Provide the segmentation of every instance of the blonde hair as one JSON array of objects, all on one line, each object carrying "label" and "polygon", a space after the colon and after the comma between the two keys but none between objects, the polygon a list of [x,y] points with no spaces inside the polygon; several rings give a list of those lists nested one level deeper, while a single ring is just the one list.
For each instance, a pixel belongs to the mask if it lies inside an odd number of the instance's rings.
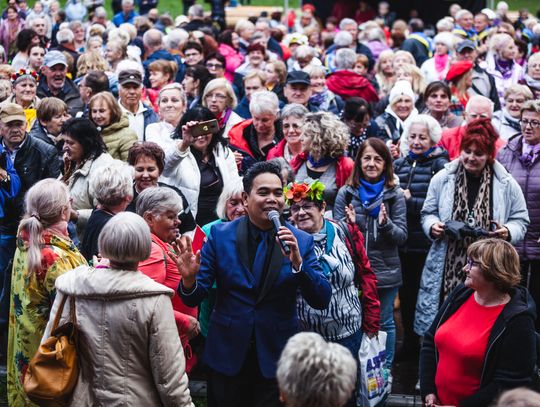
[{"label": "blonde hair", "polygon": [[223,78],[216,78],[208,82],[204,89],[202,97],[202,103],[204,107],[207,107],[206,100],[206,96],[217,89],[224,90],[224,91],[228,98],[227,107],[234,109],[237,105],[237,99],[233,89],[230,83],[227,79]]},{"label": "blonde hair", "polygon": [[41,270],[42,264],[41,246],[43,242],[42,234],[46,228],[62,220],[62,214],[70,208],[70,200],[69,191],[66,185],[58,180],[49,178],[40,181],[31,187],[28,191],[25,197],[25,204],[26,212],[20,223],[18,231],[18,235],[22,232],[27,233],[29,243],[27,253],[27,261],[28,277]]},{"label": "blonde hair", "polygon": [[311,138],[311,143],[309,150],[314,159],[318,160],[324,157],[338,158],[344,155],[349,143],[350,136],[348,127],[333,114],[328,112],[317,112],[308,114],[305,116],[302,129],[303,133]]},{"label": "blonde hair", "polygon": [[77,62],[77,78],[86,75],[89,71],[93,70],[98,71],[106,71],[110,69],[109,63],[101,56],[99,52],[93,51],[87,51],[80,56]]},{"label": "blonde hair", "polygon": [[420,69],[415,65],[406,64],[398,68],[398,70],[402,70],[408,74],[412,77],[412,81],[411,85],[413,92],[417,95],[422,95],[426,88],[426,84],[422,73]]},{"label": "blonde hair", "polygon": [[501,239],[491,238],[480,240],[471,244],[467,251],[467,256],[472,260],[479,263],[481,269],[486,280],[491,281],[499,291],[507,293],[514,287],[520,283],[521,279],[519,255],[516,250],[510,243]]},{"label": "blonde hair", "polygon": [[534,97],[531,91],[528,86],[517,84],[512,84],[514,85],[510,85],[505,91],[504,93],[504,97],[505,101],[510,95],[520,95],[524,97],[525,101],[532,100]]}]

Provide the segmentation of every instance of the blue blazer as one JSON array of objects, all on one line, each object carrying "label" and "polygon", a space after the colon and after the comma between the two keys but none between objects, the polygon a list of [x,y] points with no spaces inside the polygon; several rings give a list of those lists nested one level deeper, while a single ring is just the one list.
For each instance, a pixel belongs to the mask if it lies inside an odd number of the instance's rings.
[{"label": "blue blazer", "polygon": [[246,358],[252,338],[255,340],[258,360],[262,374],[267,378],[275,378],[277,362],[288,339],[299,331],[296,303],[298,290],[311,306],[318,309],[324,309],[328,306],[331,295],[331,288],[323,273],[315,255],[313,238],[308,234],[286,224],[298,240],[299,248],[303,260],[301,272],[293,274],[291,261],[283,256],[278,244],[274,245],[266,278],[260,282],[261,270],[257,265],[264,262],[255,260],[253,273],[250,269],[247,243],[248,235],[248,220],[246,216],[233,221],[213,226],[201,254],[201,264],[194,288],[187,294],[180,285],[178,292],[186,306],[197,306],[205,296],[216,281],[217,290],[216,304],[210,318],[210,324],[203,357],[203,361],[211,368],[225,375],[232,376],[238,374]]}]

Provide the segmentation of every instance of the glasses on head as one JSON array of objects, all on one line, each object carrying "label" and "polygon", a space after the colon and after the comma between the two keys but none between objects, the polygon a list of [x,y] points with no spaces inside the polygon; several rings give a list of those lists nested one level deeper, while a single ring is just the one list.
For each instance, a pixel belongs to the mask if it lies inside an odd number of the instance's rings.
[{"label": "glasses on head", "polygon": [[227,96],[222,94],[207,94],[206,97],[206,99],[212,99],[223,100],[227,99]]},{"label": "glasses on head", "polygon": [[291,205],[290,209],[292,215],[297,214],[301,211],[299,210],[304,210],[304,212],[307,212],[315,208],[316,206],[317,205],[313,202],[308,202],[303,205],[295,204]]},{"label": "glasses on head", "polygon": [[208,68],[216,69],[220,69],[224,67],[223,66],[221,63],[207,63],[206,66]]},{"label": "glasses on head", "polygon": [[528,126],[529,126],[530,124],[531,128],[536,129],[540,127],[540,121],[536,120],[532,120],[522,119],[520,122],[521,127],[524,129]]},{"label": "glasses on head", "polygon": [[471,259],[468,259],[466,265],[466,266],[468,270],[473,269],[471,268],[475,266],[479,267],[480,265],[480,263]]}]

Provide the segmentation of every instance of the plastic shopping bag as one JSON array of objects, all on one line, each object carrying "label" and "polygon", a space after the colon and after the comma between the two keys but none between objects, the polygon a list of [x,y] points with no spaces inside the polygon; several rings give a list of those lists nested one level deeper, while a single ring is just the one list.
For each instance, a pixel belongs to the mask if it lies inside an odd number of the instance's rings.
[{"label": "plastic shopping bag", "polygon": [[364,407],[373,407],[384,401],[391,391],[391,377],[389,369],[385,368],[386,356],[386,332],[380,331],[377,336],[370,338],[364,333],[359,351],[359,358],[361,374],[360,381],[360,396],[358,401],[358,405]]}]

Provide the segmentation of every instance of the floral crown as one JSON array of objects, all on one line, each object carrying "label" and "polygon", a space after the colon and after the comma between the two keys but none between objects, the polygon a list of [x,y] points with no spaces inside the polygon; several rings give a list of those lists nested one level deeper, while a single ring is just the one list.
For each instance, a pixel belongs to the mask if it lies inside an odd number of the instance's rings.
[{"label": "floral crown", "polygon": [[39,74],[35,71],[23,68],[22,68],[12,74],[11,77],[11,81],[13,85],[20,77],[26,76],[30,76],[32,77],[37,81],[35,82],[39,82]]},{"label": "floral crown", "polygon": [[325,188],[324,184],[318,180],[314,180],[310,178],[306,178],[303,182],[299,183],[293,182],[289,183],[284,189],[284,193],[286,201],[290,205],[306,199],[312,201],[323,201],[323,192]]}]

